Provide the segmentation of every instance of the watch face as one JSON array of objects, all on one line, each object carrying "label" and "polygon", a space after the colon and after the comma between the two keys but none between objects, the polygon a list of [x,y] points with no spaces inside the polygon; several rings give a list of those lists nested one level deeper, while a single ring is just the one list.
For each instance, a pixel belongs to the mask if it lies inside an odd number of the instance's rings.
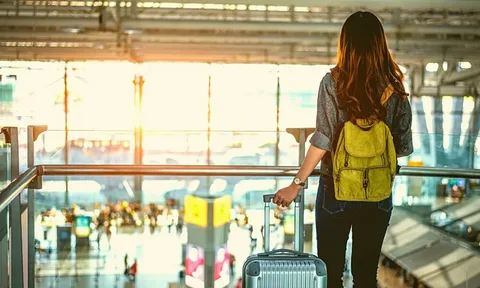
[{"label": "watch face", "polygon": [[295,184],[299,185],[301,182],[302,181],[298,178],[295,178],[294,181]]}]

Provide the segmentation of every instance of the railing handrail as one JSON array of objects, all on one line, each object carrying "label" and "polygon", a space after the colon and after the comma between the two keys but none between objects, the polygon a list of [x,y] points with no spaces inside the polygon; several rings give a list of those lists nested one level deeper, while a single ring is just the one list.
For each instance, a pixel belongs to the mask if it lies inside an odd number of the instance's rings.
[{"label": "railing handrail", "polygon": [[[280,166],[220,165],[131,165],[127,164],[101,165],[90,164],[70,165],[52,165],[38,165],[41,175],[61,176],[84,175],[113,176],[126,175],[157,176],[274,176],[278,177],[291,176],[295,176],[299,169],[299,166]],[[319,169],[313,171],[312,175],[319,175]]]},{"label": "railing handrail", "polygon": [[[92,165],[88,164],[72,165],[52,165],[39,165],[29,168],[0,192],[0,211],[6,208],[15,197],[19,195],[37,176],[48,175],[64,176],[69,175],[82,175],[115,176],[124,175],[163,176],[262,176],[279,177],[294,176],[298,172],[299,166],[263,166],[233,165],[115,165]],[[402,166],[399,171],[400,176],[454,177],[480,179],[480,169],[467,169],[431,167]],[[312,172],[311,176],[318,176],[321,172],[317,168]]]},{"label": "railing handrail", "polygon": [[31,182],[38,176],[38,167],[30,167],[17,178],[12,181],[8,186],[1,191],[0,196],[0,212],[4,210],[28,185]]}]

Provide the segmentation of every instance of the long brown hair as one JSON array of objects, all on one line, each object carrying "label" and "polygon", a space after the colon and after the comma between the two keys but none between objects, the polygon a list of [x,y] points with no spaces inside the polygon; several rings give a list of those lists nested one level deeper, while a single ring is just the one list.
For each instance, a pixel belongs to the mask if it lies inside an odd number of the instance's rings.
[{"label": "long brown hair", "polygon": [[382,102],[382,95],[387,86],[399,94],[405,100],[407,95],[403,83],[404,76],[399,67],[394,61],[389,51],[383,27],[379,19],[373,14],[369,12],[358,11],[347,18],[342,28],[338,43],[337,64],[331,71],[336,83],[336,89],[341,109],[346,110],[350,120],[361,118],[371,118],[385,120],[386,110]]}]

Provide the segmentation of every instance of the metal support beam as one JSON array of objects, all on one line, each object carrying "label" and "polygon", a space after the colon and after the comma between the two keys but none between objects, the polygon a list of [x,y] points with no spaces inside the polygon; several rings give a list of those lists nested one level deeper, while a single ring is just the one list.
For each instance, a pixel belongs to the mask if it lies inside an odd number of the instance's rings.
[{"label": "metal support beam", "polygon": [[[69,99],[68,76],[69,78],[68,62],[65,62],[63,82],[64,86],[64,130],[65,134],[64,141],[64,163],[68,165],[70,160],[69,153],[69,147],[70,149],[69,140]],[[65,176],[64,180],[65,182],[65,190],[64,205],[67,206],[69,205],[69,189],[68,176]]]},{"label": "metal support beam", "polygon": [[480,130],[479,132],[480,126],[480,96],[477,90],[475,90],[474,97],[474,105],[473,116],[471,120],[470,139],[468,147],[470,155],[470,158],[471,168],[476,168],[475,165],[475,159],[477,151],[476,152],[475,146],[477,138],[480,136]]},{"label": "metal support beam", "polygon": [[278,69],[277,70],[277,77],[276,98],[276,135],[275,156],[275,166],[279,166],[280,150],[279,144],[280,140],[280,115],[281,111],[280,107],[281,101],[281,88],[280,73]]},{"label": "metal support beam", "polygon": [[[190,49],[181,48],[179,44],[176,49],[171,48],[169,49],[154,48],[148,49],[137,49],[137,60],[142,62],[151,61],[169,61],[204,62],[208,63],[217,62],[252,63],[265,63],[265,58],[264,51],[246,50],[222,50],[220,46],[215,49],[211,49],[195,50],[193,45]],[[65,60],[70,61],[93,60],[131,60],[130,55],[123,53],[116,53],[108,50],[98,49],[53,48],[23,47],[12,47],[4,48],[0,47],[0,52],[3,59],[10,60]],[[328,57],[328,52],[308,52],[296,51],[293,59],[288,50],[279,50],[269,54],[269,63],[285,64],[327,64],[332,61]],[[401,64],[414,64],[422,61],[426,62],[435,61],[444,57],[443,55],[425,51],[424,53],[415,55],[406,53],[396,55],[396,61]],[[451,59],[461,60],[464,54],[463,52],[446,56]],[[470,53],[470,59],[480,59],[480,53]]]},{"label": "metal support beam", "polygon": [[[474,0],[458,0],[454,1],[448,0],[435,0],[434,2],[427,0],[402,0],[404,1],[394,0],[389,1],[381,0],[323,0],[319,2],[318,0],[267,0],[257,1],[235,0],[196,0],[195,3],[199,3],[237,5],[255,4],[262,5],[282,6],[313,7],[326,7],[330,6],[339,9],[350,9],[353,7],[370,7],[376,11],[388,9],[408,7],[409,10],[429,10],[434,9],[438,10],[471,11],[480,11],[478,1]],[[171,1],[174,3],[178,3],[183,1]]]},{"label": "metal support beam", "polygon": [[[136,75],[133,82],[134,86],[134,96],[135,118],[135,125],[134,136],[135,140],[134,155],[134,165],[141,165],[143,162],[143,126],[142,122],[143,100],[143,91],[144,79],[142,75]],[[134,184],[135,200],[142,201],[143,189],[143,177],[139,175],[134,176]]]},{"label": "metal support beam", "polygon": [[[216,30],[229,31],[236,30],[240,31],[287,32],[316,33],[339,33],[342,27],[343,23],[329,23],[293,22],[255,21],[228,21],[200,20],[171,20],[150,18],[152,19],[127,19],[122,22],[124,29],[128,29],[155,30],[159,29],[176,30],[187,30],[191,31],[200,30]],[[17,27],[80,27],[86,29],[98,29],[98,19],[90,17],[41,17],[19,16],[17,17],[4,17],[0,18],[0,26]],[[420,34],[424,35],[429,34],[463,34],[480,35],[480,29],[473,25],[437,25],[415,24],[405,24],[400,28],[395,25],[390,23],[386,23],[383,28],[387,34],[405,33],[412,34]],[[115,22],[107,22],[102,25],[103,30],[115,31],[116,27]]]},{"label": "metal support beam", "polygon": [[137,6],[137,4],[138,0],[131,0],[130,13],[131,18],[136,19],[138,15]]},{"label": "metal support beam", "polygon": [[[436,9],[466,10],[467,11],[480,11],[479,3],[475,0],[458,0],[454,1],[448,0],[435,0],[434,2],[427,0],[404,0],[400,1],[370,0],[324,0],[320,1],[316,0],[263,0],[258,3],[263,5],[286,6],[294,5],[298,7],[326,7],[330,6],[336,8],[343,8],[350,9],[353,7],[373,7],[378,10],[407,7],[412,10],[417,9],[423,10]],[[241,4],[252,3],[252,1],[238,0],[195,0],[195,3],[231,4]]]},{"label": "metal support beam", "polygon": [[[148,33],[134,34],[130,36],[138,46],[144,43],[195,43],[218,44],[246,43],[259,44],[283,44],[296,43],[307,46],[311,45],[320,46],[329,46],[332,35],[322,34],[311,35],[300,33],[287,35],[265,34],[261,35],[235,34],[236,33],[221,34],[213,32],[209,34],[203,33],[193,33],[188,31],[184,33],[167,34],[161,33]],[[80,33],[76,34],[58,31],[43,31],[8,30],[4,31],[0,31],[0,41],[11,42],[19,41],[20,42],[65,42],[84,43],[88,42],[97,43],[115,43],[117,37],[115,32],[98,32]],[[421,47],[441,47],[445,46],[456,47],[463,47],[480,48],[480,40],[427,39],[423,38],[419,39],[413,39],[409,38],[403,39],[397,39],[395,35],[389,35],[388,40],[390,46],[398,44],[401,49]],[[332,47],[332,51],[336,51],[336,47]]]},{"label": "metal support beam", "polygon": [[423,86],[419,88],[418,93],[419,96],[452,96],[463,97],[469,95],[473,95],[473,90],[471,86]]},{"label": "metal support beam", "polygon": [[424,65],[419,66],[421,67],[415,67],[411,72],[411,89],[410,87],[411,92],[411,96],[421,96],[420,91],[424,84]]},{"label": "metal support beam", "polygon": [[476,77],[480,76],[480,68],[472,68],[459,72],[455,72],[447,76],[443,79],[443,84],[447,85],[451,84],[455,84],[457,82],[470,80]]}]

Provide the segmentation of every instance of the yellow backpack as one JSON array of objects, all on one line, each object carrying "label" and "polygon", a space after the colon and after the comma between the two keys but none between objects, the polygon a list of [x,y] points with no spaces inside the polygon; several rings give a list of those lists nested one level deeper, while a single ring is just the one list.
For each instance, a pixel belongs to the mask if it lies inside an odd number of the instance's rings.
[{"label": "yellow backpack", "polygon": [[336,200],[351,201],[360,201],[375,202],[383,200],[387,198],[391,195],[396,169],[396,154],[392,136],[389,128],[383,121],[366,119],[357,119],[356,124],[348,120],[340,132],[335,151],[332,151],[334,186]]}]

